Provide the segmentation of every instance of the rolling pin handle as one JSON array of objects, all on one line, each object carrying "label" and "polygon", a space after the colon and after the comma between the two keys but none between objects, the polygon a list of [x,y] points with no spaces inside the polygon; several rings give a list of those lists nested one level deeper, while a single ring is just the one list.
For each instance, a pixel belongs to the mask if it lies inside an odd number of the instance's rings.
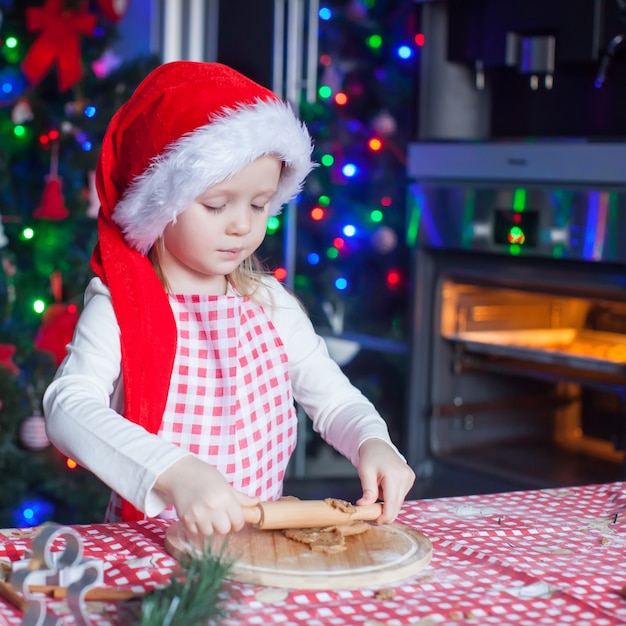
[{"label": "rolling pin handle", "polygon": [[377,519],[382,513],[383,507],[383,503],[377,502],[379,503],[375,503],[367,505],[361,505],[356,507],[356,512],[352,514],[351,519],[355,520],[359,520],[370,521]]},{"label": "rolling pin handle", "polygon": [[253,507],[244,507],[243,509],[245,522],[256,526],[260,528],[263,526],[263,518],[264,520],[263,509],[260,503]]}]

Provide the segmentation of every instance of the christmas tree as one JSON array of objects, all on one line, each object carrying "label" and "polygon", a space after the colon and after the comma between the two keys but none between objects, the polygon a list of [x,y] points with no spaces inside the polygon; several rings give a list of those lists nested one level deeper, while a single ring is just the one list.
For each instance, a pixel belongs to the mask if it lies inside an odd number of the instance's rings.
[{"label": "christmas tree", "polygon": [[[330,352],[351,379],[376,405],[390,426],[394,440],[400,441],[405,408],[408,363],[407,342],[410,330],[409,250],[406,244],[406,147],[415,133],[417,72],[422,38],[418,31],[419,13],[414,1],[328,0],[319,5],[319,54],[317,98],[310,104],[303,97],[299,108],[315,142],[314,159],[320,165],[311,173],[297,207],[294,287],[320,333],[328,339]],[[279,246],[289,219],[283,216],[276,224],[278,238],[267,238],[269,260],[280,259]],[[285,276],[284,266],[277,268],[276,276]]]},{"label": "christmas tree", "polygon": [[89,258],[95,242],[98,204],[94,184],[94,170],[100,142],[109,119],[158,60],[147,57],[124,63],[110,49],[117,36],[117,19],[114,2],[85,3],[74,0],[0,1],[0,260],[0,461],[0,526],[33,525],[51,518],[61,523],[101,520],[109,491],[87,472],[48,445],[41,410],[42,395],[64,353],[82,305],[82,294],[90,277]]},{"label": "christmas tree", "polygon": [[[90,277],[89,259],[96,240],[97,199],[94,184],[94,171],[102,136],[111,117],[140,81],[159,61],[148,56],[123,62],[111,49],[116,37],[120,3],[110,1],[50,0],[0,0],[0,316],[0,526],[28,526],[52,519],[60,523],[86,523],[101,520],[109,491],[98,480],[47,444],[41,411],[42,395],[64,353],[82,306],[83,291]],[[320,164],[310,176],[297,205],[295,273],[286,275],[286,215],[271,220],[260,255],[279,278],[291,283],[322,334],[339,339],[330,349],[355,383],[381,410],[397,441],[404,416],[409,320],[409,256],[405,240],[405,149],[413,131],[416,62],[420,47],[414,2],[407,0],[334,0],[321,3],[319,14],[319,86],[316,101],[297,103],[315,141],[314,159]]]}]

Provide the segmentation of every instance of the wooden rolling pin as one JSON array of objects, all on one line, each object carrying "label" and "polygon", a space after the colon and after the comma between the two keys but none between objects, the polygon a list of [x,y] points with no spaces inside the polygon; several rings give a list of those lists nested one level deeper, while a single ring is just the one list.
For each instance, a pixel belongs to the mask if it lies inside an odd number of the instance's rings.
[{"label": "wooden rolling pin", "polygon": [[244,513],[245,521],[261,529],[268,530],[299,528],[314,528],[345,524],[358,520],[375,520],[382,514],[382,503],[376,503],[368,505],[356,506],[349,505],[345,507],[353,510],[345,512],[340,506],[333,506],[332,501],[318,500],[297,500],[285,499],[269,502],[264,502],[254,507],[244,507]]}]

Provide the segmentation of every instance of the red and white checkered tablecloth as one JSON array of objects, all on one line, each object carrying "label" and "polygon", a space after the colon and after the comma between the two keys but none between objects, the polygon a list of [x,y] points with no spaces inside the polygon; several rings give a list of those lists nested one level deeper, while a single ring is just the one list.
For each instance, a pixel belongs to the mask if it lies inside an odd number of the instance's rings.
[{"label": "red and white checkered tablecloth", "polygon": [[[418,529],[433,542],[433,557],[429,566],[416,575],[391,586],[351,590],[306,591],[268,588],[228,581],[222,594],[226,616],[221,623],[225,626],[255,625],[308,626],[412,626],[468,624],[511,626],[608,626],[626,623],[626,599],[619,594],[626,583],[626,482],[599,485],[406,502],[397,521]],[[125,524],[74,526],[83,538],[85,555],[105,561],[105,584],[119,588],[147,590],[166,583],[176,562],[163,550],[165,530],[170,521],[157,520]],[[22,557],[30,545],[31,529],[0,530],[0,559],[13,561]],[[116,604],[89,602],[93,626],[116,624]],[[0,599],[0,625],[21,624],[20,613]],[[64,603],[50,601],[48,611],[63,615]]]}]

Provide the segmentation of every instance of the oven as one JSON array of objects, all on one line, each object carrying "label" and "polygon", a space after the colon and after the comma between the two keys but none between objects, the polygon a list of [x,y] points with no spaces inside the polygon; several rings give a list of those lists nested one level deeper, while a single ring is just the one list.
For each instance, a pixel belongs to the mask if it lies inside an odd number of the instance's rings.
[{"label": "oven", "polygon": [[[475,480],[469,491],[498,489],[551,487],[623,480],[626,433],[626,169],[626,146],[618,143],[429,143],[409,146],[408,239],[413,248],[414,275],[411,358],[405,448],[409,462],[423,480],[451,467],[465,480]],[[454,485],[447,492],[455,496]]]}]

